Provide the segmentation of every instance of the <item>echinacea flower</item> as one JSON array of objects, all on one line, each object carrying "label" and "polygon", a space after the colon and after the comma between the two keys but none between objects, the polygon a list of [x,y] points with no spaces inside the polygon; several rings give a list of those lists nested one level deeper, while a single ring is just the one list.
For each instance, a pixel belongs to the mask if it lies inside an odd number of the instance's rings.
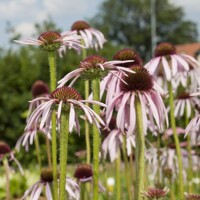
[{"label": "echinacea flower", "polygon": [[[120,91],[120,84],[122,77],[125,74],[120,72],[122,71],[116,71],[112,73],[109,73],[101,82],[100,89],[101,87],[101,97],[106,89],[106,102],[108,105],[110,101],[114,96],[114,95]],[[143,62],[139,54],[134,50],[129,48],[124,48],[126,49],[122,49],[117,52],[116,53],[113,57],[113,61],[123,61],[122,63],[118,63],[117,65],[128,69],[134,66],[135,65],[142,65],[143,63]]]},{"label": "echinacea flower", "polygon": [[103,120],[89,107],[84,104],[86,102],[99,105],[100,106],[106,107],[106,105],[100,102],[96,101],[83,100],[82,101],[81,96],[75,89],[65,86],[64,87],[58,88],[51,93],[48,97],[40,97],[35,99],[30,102],[33,103],[36,101],[44,100],[33,112],[29,118],[29,119],[25,128],[25,131],[31,129],[36,129],[37,131],[38,126],[38,124],[40,129],[47,128],[50,126],[51,118],[51,116],[53,108],[57,108],[57,119],[60,120],[61,112],[63,110],[67,111],[69,115],[69,132],[72,132],[74,127],[79,134],[80,132],[80,127],[78,117],[76,111],[76,109],[81,110],[84,112],[87,118],[90,123],[95,123],[97,127],[100,127],[100,124],[104,124]]},{"label": "echinacea flower", "polygon": [[151,73],[149,74],[153,74],[157,75],[159,71],[163,71],[163,75],[164,75],[167,81],[171,81],[175,76],[178,72],[189,71],[190,66],[194,59],[190,56],[183,54],[178,54],[177,55],[175,46],[170,43],[165,42],[161,43],[156,47],[154,55],[155,57],[151,59],[148,63],[146,63],[144,67]]},{"label": "echinacea flower", "polygon": [[81,35],[83,39],[84,43],[87,49],[88,48],[95,48],[97,50],[99,48],[103,48],[103,44],[107,41],[106,40],[103,34],[103,33],[96,29],[91,27],[86,21],[79,20],[74,23],[71,28],[71,31],[75,32],[77,35]]},{"label": "echinacea flower", "polygon": [[192,113],[192,109],[196,106],[194,105],[199,105],[200,103],[200,101],[196,94],[198,93],[190,93],[186,91],[187,92],[183,92],[178,95],[174,102],[175,106],[175,108],[174,113],[175,117],[182,117],[184,114],[186,110],[187,114],[187,117],[190,118]]},{"label": "echinacea flower", "polygon": [[[90,183],[94,182],[93,181],[93,170],[91,165],[87,164],[79,164],[75,170],[74,175],[74,176],[77,180],[77,182],[81,184],[89,182]],[[99,181],[98,186],[100,191],[105,192],[105,189],[101,183]]]},{"label": "echinacea flower", "polygon": [[165,189],[155,188],[150,188],[146,191],[142,192],[142,196],[148,198],[149,200],[156,199],[161,199],[165,197],[166,197],[166,196],[169,191],[169,189],[163,188]]},{"label": "echinacea flower", "polygon": [[107,155],[108,152],[111,162],[113,162],[118,156],[118,152],[124,141],[124,137],[126,141],[126,143],[127,155],[130,156],[132,152],[131,150],[133,146],[134,148],[135,146],[135,135],[131,134],[132,135],[128,135],[126,132],[122,132],[118,129],[113,129],[104,140],[102,144],[102,149],[104,156],[105,159]]},{"label": "echinacea flower", "polygon": [[[45,188],[45,193],[47,200],[53,200],[51,189],[51,187],[53,180],[53,170],[50,168],[46,168],[44,169],[43,169],[40,176],[40,180],[38,181],[25,191],[24,196],[23,195],[22,200],[26,199],[26,197],[30,196],[30,200],[38,200],[42,192],[43,188]],[[76,182],[71,179],[67,177],[66,178],[66,184],[65,189],[69,196],[69,199],[74,199],[78,200],[79,198],[79,187]]]},{"label": "echinacea flower", "polygon": [[83,47],[80,42],[80,41],[82,38],[73,32],[67,32],[61,36],[61,34],[57,32],[53,31],[48,31],[43,33],[37,38],[39,39],[28,38],[24,40],[14,40],[14,42],[21,44],[25,44],[29,45],[38,46],[42,49],[46,51],[54,51],[60,49],[58,48],[63,48],[63,46],[66,46],[70,48],[76,48]]},{"label": "echinacea flower", "polygon": [[184,193],[184,195],[186,199],[187,200],[200,200],[200,194]]},{"label": "echinacea flower", "polygon": [[191,132],[199,131],[200,121],[200,107],[197,105],[195,105],[195,108],[198,112],[198,114],[193,118],[192,119],[187,126],[185,130],[185,135],[186,137],[188,133]]},{"label": "echinacea flower", "polygon": [[93,177],[93,171],[91,165],[87,164],[79,164],[76,169],[74,173],[74,177],[76,178],[78,182],[83,182],[81,183],[91,181]]},{"label": "echinacea flower", "polygon": [[[41,80],[38,80],[34,82],[32,86],[31,91],[33,99],[40,97],[45,97],[49,95],[49,88],[47,84]],[[34,103],[32,104],[30,104],[28,112],[27,117],[28,118],[35,108],[41,104],[42,100],[41,99],[41,103],[40,101],[36,101],[34,105]]]},{"label": "echinacea flower", "polygon": [[109,72],[113,74],[115,74],[113,72],[117,71],[121,71],[124,75],[126,71],[131,73],[131,70],[125,68],[117,65],[119,64],[126,63],[132,61],[106,61],[106,59],[100,56],[96,55],[91,55],[93,56],[89,56],[80,63],[80,67],[67,74],[67,75],[58,82],[59,86],[57,87],[61,87],[63,86],[72,79],[73,79],[70,84],[69,86],[72,86],[75,81],[80,77],[86,80],[93,80],[97,78],[102,78],[106,76]]},{"label": "echinacea flower", "polygon": [[147,70],[141,66],[133,66],[131,69],[136,73],[129,73],[128,76],[124,76],[123,79],[125,82],[120,82],[120,90],[118,94],[114,97],[107,107],[106,112],[106,121],[108,125],[112,117],[113,112],[116,108],[117,112],[116,125],[123,133],[126,127],[128,134],[132,134],[136,127],[136,117],[135,102],[137,98],[140,101],[142,109],[142,119],[137,119],[142,121],[144,129],[145,134],[147,130],[147,124],[148,118],[150,122],[152,127],[157,125],[162,131],[164,119],[168,123],[166,110],[163,101],[159,92],[158,91],[158,86],[154,84],[153,76],[149,74]]},{"label": "echinacea flower", "polygon": [[35,128],[24,129],[26,130],[24,132],[17,141],[16,145],[15,147],[18,152],[20,149],[21,144],[22,146],[26,148],[25,149],[27,152],[29,149],[29,145],[32,145],[37,134],[40,133],[44,134],[49,140],[51,140],[50,127],[50,123],[49,125],[42,129],[39,129],[39,126],[37,129]]},{"label": "echinacea flower", "polygon": [[8,162],[10,162],[14,161],[17,165],[22,175],[24,173],[22,168],[18,160],[15,158],[14,153],[11,149],[9,145],[7,143],[0,141],[0,162],[4,160],[2,159],[6,159],[4,158],[8,159]]}]

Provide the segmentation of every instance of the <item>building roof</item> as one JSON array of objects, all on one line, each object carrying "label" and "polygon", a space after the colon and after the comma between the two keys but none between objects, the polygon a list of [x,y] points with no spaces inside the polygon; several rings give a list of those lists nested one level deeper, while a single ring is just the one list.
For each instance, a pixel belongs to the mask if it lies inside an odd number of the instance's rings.
[{"label": "building roof", "polygon": [[176,45],[176,49],[177,53],[183,53],[193,56],[194,58],[196,54],[199,50],[200,52],[200,43],[188,43],[190,44],[186,44]]}]

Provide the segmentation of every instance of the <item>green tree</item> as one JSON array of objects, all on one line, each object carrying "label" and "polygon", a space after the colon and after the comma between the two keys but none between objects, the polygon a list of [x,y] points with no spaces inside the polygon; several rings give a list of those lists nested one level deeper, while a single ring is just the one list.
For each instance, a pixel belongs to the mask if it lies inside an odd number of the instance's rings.
[{"label": "green tree", "polygon": [[[151,48],[151,11],[150,7],[151,1],[149,0],[105,0],[102,4],[97,15],[92,19],[91,18],[91,23],[100,29],[105,35],[107,39],[112,41],[118,44],[123,44],[136,50],[141,53],[144,59],[150,56]],[[168,0],[156,0],[156,7],[157,39],[158,43],[163,41],[172,42],[173,44],[188,43],[197,41],[198,34],[196,24],[188,20],[185,20],[183,8],[174,5]]]}]

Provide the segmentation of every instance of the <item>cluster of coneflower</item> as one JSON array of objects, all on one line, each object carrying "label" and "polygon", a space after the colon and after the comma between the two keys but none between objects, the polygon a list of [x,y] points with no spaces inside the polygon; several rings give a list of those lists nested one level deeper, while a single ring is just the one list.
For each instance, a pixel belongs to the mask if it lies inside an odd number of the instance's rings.
[{"label": "cluster of coneflower", "polygon": [[[199,144],[199,129],[200,121],[198,93],[200,68],[199,64],[192,56],[176,53],[175,47],[169,43],[161,43],[155,50],[155,57],[144,65],[140,55],[133,50],[128,48],[119,50],[110,62],[102,56],[96,55],[85,56],[87,48],[102,48],[106,40],[101,32],[91,27],[85,21],[77,21],[72,26],[71,31],[60,33],[52,31],[43,33],[36,39],[28,39],[14,42],[23,44],[36,45],[47,51],[50,69],[50,93],[47,85],[41,81],[37,81],[32,88],[33,98],[30,104],[25,131],[19,139],[16,146],[19,151],[21,145],[27,148],[37,139],[38,132],[43,133],[47,139],[47,149],[50,149],[48,141],[51,140],[51,148],[48,152],[48,159],[50,164],[52,159],[52,167],[41,170],[40,180],[30,187],[25,193],[22,199],[29,197],[34,200],[38,200],[45,186],[46,199],[60,200],[85,198],[99,200],[99,191],[104,192],[108,199],[111,194],[106,186],[101,184],[99,162],[104,162],[108,153],[111,162],[115,162],[116,172],[115,180],[116,184],[114,192],[117,200],[126,198],[130,200],[155,199],[184,199],[184,192],[188,191],[185,195],[186,199],[200,199],[198,194],[189,194],[195,191],[193,181],[194,171],[199,172],[198,156],[194,150]],[[80,134],[85,134],[86,142],[86,164],[79,164],[73,178],[67,177],[67,158],[69,133],[74,131]],[[56,55],[64,56],[71,47],[84,56],[78,68],[67,74],[61,80],[57,81],[56,76]],[[77,79],[85,80],[85,94],[84,98],[73,86]],[[121,192],[121,156],[122,152],[125,171],[126,191]],[[14,159],[10,149],[4,144],[0,144],[4,146],[3,154],[0,149],[0,156],[8,154]],[[85,120],[85,128],[81,127],[79,121],[80,117]],[[148,139],[150,134],[156,137],[156,142],[152,142]],[[94,148],[92,152],[93,161],[91,163],[90,152],[90,147]],[[86,182],[91,183],[92,187],[84,187]],[[93,127],[91,131],[89,128],[89,122]],[[185,139],[180,140],[183,133]],[[59,164],[57,160],[57,154],[59,154]],[[90,137],[94,143],[91,146]],[[183,124],[181,119],[186,119]],[[88,191],[93,195],[87,195]]]}]

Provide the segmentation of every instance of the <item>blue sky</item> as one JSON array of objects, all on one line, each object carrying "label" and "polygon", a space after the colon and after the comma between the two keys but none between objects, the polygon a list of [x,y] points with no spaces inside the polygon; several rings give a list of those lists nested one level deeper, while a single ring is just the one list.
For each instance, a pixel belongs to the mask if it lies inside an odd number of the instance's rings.
[{"label": "blue sky", "polygon": [[[33,24],[37,22],[41,22],[46,19],[50,14],[54,22],[63,30],[69,30],[72,24],[77,20],[89,18],[93,16],[97,13],[99,6],[104,0],[0,0],[0,11],[1,15],[0,20],[0,35],[1,33],[0,42],[0,46],[6,46],[9,38],[5,31],[6,27],[6,22],[8,21],[16,28],[17,32],[23,33],[23,36],[26,37],[30,36],[33,32],[34,28]],[[186,18],[191,20],[197,23],[199,31],[200,33],[200,5],[199,0],[170,0],[173,4],[183,7],[186,14]]]}]

